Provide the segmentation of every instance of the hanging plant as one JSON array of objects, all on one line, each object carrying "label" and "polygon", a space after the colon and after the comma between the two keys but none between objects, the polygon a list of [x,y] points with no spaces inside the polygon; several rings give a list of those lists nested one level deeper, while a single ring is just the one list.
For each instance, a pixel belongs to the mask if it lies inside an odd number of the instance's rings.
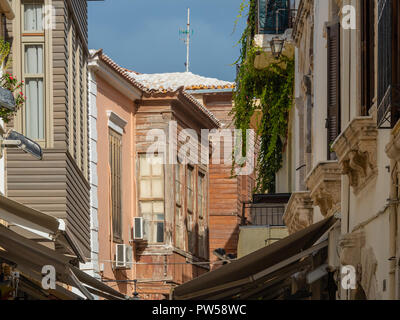
[{"label": "hanging plant", "polygon": [[[276,174],[282,167],[283,154],[287,138],[289,113],[292,106],[294,81],[294,58],[283,55],[260,71],[254,67],[255,58],[262,49],[254,46],[253,41],[256,30],[256,0],[250,0],[248,22],[247,26],[241,38],[241,55],[238,61],[239,67],[236,81],[237,85],[234,95],[234,105],[232,113],[236,127],[243,130],[250,129],[251,121],[257,111],[262,116],[255,129],[260,142],[260,147],[257,164],[257,179],[256,192],[262,193],[267,192],[272,193],[276,192],[275,178]],[[246,150],[245,145],[242,150]]]},{"label": "hanging plant", "polygon": [[0,86],[10,91],[14,94],[15,102],[15,106],[14,111],[4,107],[0,107],[0,117],[5,123],[9,122],[17,111],[22,107],[26,100],[26,98],[23,93],[24,81],[19,81],[12,75],[9,73],[3,71],[7,70],[11,62],[11,61],[8,57],[10,53],[10,44],[2,39],[0,39],[0,65],[3,66],[2,70],[3,74],[0,78]]}]

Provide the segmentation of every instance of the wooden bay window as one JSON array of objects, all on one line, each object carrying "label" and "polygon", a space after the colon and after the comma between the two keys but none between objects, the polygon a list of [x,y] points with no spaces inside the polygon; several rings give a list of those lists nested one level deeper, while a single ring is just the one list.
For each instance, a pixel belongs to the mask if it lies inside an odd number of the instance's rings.
[{"label": "wooden bay window", "polygon": [[164,241],[165,209],[164,198],[164,165],[160,156],[148,157],[147,154],[139,154],[139,207],[140,213],[144,220],[144,238],[151,244],[157,244],[165,242]]}]

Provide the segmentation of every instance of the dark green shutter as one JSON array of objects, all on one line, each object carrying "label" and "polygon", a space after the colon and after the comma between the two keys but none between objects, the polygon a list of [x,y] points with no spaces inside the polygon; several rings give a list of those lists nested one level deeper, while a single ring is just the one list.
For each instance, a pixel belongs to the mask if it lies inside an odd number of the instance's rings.
[{"label": "dark green shutter", "polygon": [[335,24],[327,27],[328,42],[327,49],[327,80],[328,84],[327,105],[327,136],[328,156],[328,160],[332,160],[336,159],[336,155],[331,150],[331,146],[340,133],[340,24]]}]

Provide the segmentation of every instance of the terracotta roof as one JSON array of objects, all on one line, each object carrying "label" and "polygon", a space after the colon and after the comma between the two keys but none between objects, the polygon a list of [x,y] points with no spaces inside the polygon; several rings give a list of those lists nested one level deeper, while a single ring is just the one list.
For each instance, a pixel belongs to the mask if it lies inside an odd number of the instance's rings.
[{"label": "terracotta roof", "polygon": [[136,72],[129,70],[129,74],[127,69],[120,66],[109,57],[105,54],[104,54],[102,49],[99,50],[90,50],[90,59],[92,59],[96,57],[96,56],[107,65],[113,69],[113,70],[130,83],[137,88],[145,92],[149,92],[146,87],[142,85],[142,84],[131,77],[131,74]]},{"label": "terracotta roof", "polygon": [[[135,87],[148,94],[155,93],[171,93],[180,92],[187,100],[193,104],[209,118],[216,126],[220,127],[221,123],[207,108],[191,95],[185,91],[185,89],[194,90],[195,85],[185,87],[184,85],[176,86],[176,81],[173,87],[167,88],[160,88],[156,89],[152,87],[146,82],[142,80],[138,80],[137,77],[146,76],[122,67],[117,64],[101,50],[90,50],[90,59],[97,57]],[[202,79],[208,79],[209,83],[214,82],[207,87],[202,87],[198,89],[206,89],[216,85],[217,85],[216,89],[224,86],[227,88],[233,88],[231,83],[210,78],[206,78],[198,76],[195,76],[197,80]],[[156,81],[157,74],[149,75],[150,77]],[[163,80],[165,74],[158,74]],[[175,73],[177,75],[183,73]]]},{"label": "terracotta roof", "polygon": [[183,90],[183,87],[180,88],[182,88],[182,92],[185,97],[193,103],[211,119],[217,127],[221,127],[221,122],[216,118],[214,114],[210,111],[202,104],[190,94]]},{"label": "terracotta roof", "polygon": [[131,70],[126,68],[120,67],[128,73],[133,73],[138,75],[140,74],[142,74],[136,71]]},{"label": "terracotta roof", "polygon": [[209,78],[194,74],[190,72],[165,73],[155,74],[138,74],[135,72],[127,72],[134,79],[139,82],[149,90],[153,92],[155,91],[159,92],[174,91],[183,86],[185,90],[194,90],[217,89],[234,89],[235,85],[234,83],[220,80],[213,78]]}]

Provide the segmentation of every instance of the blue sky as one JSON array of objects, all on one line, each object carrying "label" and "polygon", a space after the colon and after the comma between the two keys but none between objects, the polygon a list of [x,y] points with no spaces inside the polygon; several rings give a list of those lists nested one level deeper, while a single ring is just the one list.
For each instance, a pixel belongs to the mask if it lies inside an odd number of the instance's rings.
[{"label": "blue sky", "polygon": [[235,77],[235,67],[230,65],[238,58],[240,48],[236,44],[241,35],[246,21],[242,18],[233,34],[234,23],[239,12],[241,0],[106,0],[102,2],[89,2],[89,48],[94,49],[103,48],[105,53],[122,66],[143,73],[185,72],[186,50],[186,45],[180,40],[179,29],[186,28],[187,14],[187,7],[191,8],[191,23],[194,34],[192,38],[190,72],[204,76],[218,78],[222,80],[233,81]]}]

